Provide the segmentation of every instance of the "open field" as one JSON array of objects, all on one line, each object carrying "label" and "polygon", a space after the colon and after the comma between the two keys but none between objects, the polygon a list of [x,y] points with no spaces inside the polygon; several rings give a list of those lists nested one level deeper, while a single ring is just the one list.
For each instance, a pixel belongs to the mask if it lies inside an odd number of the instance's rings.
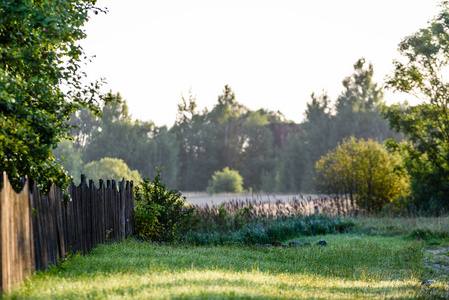
[{"label": "open field", "polygon": [[428,276],[423,265],[425,243],[400,237],[388,237],[344,234],[300,238],[295,240],[314,243],[324,238],[329,244],[325,247],[318,246],[304,247],[251,247],[225,246],[211,247],[161,246],[157,244],[130,239],[124,242],[98,246],[87,256],[75,255],[60,265],[52,268],[47,272],[40,272],[28,280],[25,284],[3,298],[8,299],[171,299],[288,299],[303,298],[326,299],[383,298],[407,299],[433,297],[437,295],[447,296],[445,283],[437,282],[429,286],[421,284]]},{"label": "open field", "polygon": [[280,214],[287,215],[300,213],[304,215],[315,213],[315,206],[319,206],[319,212],[334,215],[345,215],[352,214],[356,209],[351,203],[350,199],[331,199],[329,196],[316,194],[218,194],[210,195],[206,193],[185,193],[186,198],[186,202],[196,205],[201,208],[206,206],[213,207],[217,207],[224,204],[226,208],[232,210],[236,207],[241,207],[250,205],[263,214],[269,211],[274,215]]},{"label": "open field", "polygon": [[321,197],[320,195],[312,194],[261,194],[257,193],[249,194],[215,194],[211,195],[207,193],[195,192],[186,192],[182,194],[186,197],[186,202],[191,203],[197,205],[213,204],[218,205],[222,203],[227,202],[234,200],[248,201],[266,202],[270,202],[275,203],[278,199],[285,203],[289,203],[295,199],[305,200],[312,199],[317,199]]}]

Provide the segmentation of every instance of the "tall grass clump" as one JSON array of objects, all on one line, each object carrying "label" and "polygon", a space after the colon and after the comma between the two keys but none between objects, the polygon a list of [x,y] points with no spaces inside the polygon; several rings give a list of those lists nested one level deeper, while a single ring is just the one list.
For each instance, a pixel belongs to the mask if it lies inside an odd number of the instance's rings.
[{"label": "tall grass clump", "polygon": [[248,245],[257,243],[262,244],[285,240],[295,237],[350,232],[368,235],[395,236],[402,236],[436,245],[449,244],[449,216],[431,217],[425,217],[410,213],[406,215],[387,214],[383,213],[369,214],[359,208],[348,199],[341,199],[321,197],[304,197],[300,195],[285,202],[279,199],[272,201],[262,201],[254,198],[236,199],[217,205],[196,206],[195,215],[200,221],[196,229],[188,232],[182,241],[197,245],[208,245],[243,244]]},{"label": "tall grass clump", "polygon": [[350,231],[355,225],[354,221],[337,216],[333,216],[326,214],[315,214],[307,215],[303,214],[301,208],[303,204],[297,200],[287,204],[278,200],[274,204],[254,201],[243,201],[235,200],[215,206],[197,206],[195,213],[196,217],[201,220],[197,229],[186,234],[184,241],[189,244],[200,245],[217,245],[236,244],[249,245],[258,243],[261,244],[273,243],[276,241],[281,241],[301,235],[309,236],[314,235],[346,232]]}]

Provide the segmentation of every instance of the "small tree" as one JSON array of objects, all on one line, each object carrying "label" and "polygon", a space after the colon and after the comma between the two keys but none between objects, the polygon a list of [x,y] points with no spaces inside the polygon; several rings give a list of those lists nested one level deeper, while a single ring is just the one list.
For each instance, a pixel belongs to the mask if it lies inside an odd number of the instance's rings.
[{"label": "small tree", "polygon": [[369,212],[379,211],[385,203],[389,203],[395,198],[401,196],[405,196],[408,192],[409,181],[408,176],[404,170],[400,166],[400,160],[399,156],[388,153],[385,147],[372,140],[358,140],[353,137],[345,140],[337,147],[319,160],[316,164],[316,173],[315,182],[319,191],[338,197],[348,197],[362,208]]},{"label": "small tree", "polygon": [[209,181],[209,185],[207,189],[209,193],[219,193],[224,192],[239,193],[243,192],[243,178],[237,170],[231,170],[227,167],[221,171],[217,171],[212,175],[212,179]]},{"label": "small tree", "polygon": [[67,140],[62,140],[58,145],[57,149],[53,150],[53,154],[55,157],[56,161],[60,162],[60,163],[69,174],[72,178],[73,181],[77,184],[79,184],[81,175],[83,172],[83,162],[81,158],[81,152],[76,150],[73,145],[71,141]]},{"label": "small tree", "polygon": [[122,159],[112,158],[103,158],[99,161],[94,161],[85,165],[83,171],[87,177],[94,180],[105,179],[110,179],[121,180],[123,177],[127,180],[132,180],[136,183],[141,180],[141,176],[137,170],[131,170],[128,166]]}]

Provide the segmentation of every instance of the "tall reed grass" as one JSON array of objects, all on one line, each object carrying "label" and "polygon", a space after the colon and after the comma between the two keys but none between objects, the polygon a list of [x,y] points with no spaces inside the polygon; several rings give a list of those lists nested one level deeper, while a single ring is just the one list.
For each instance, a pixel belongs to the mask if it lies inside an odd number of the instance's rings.
[{"label": "tall reed grass", "polygon": [[434,238],[441,240],[449,239],[449,216],[433,217],[424,217],[416,215],[396,216],[389,214],[368,215],[349,199],[336,199],[323,196],[313,197],[309,196],[305,197],[300,195],[284,201],[280,199],[264,200],[255,198],[235,199],[216,205],[207,205],[196,206],[196,217],[200,219],[199,226],[188,234],[184,241],[191,244],[202,245],[211,244],[215,245],[238,244],[272,243],[303,235],[307,236],[321,234],[349,232],[356,232],[373,235],[408,235],[413,238],[427,240]]}]

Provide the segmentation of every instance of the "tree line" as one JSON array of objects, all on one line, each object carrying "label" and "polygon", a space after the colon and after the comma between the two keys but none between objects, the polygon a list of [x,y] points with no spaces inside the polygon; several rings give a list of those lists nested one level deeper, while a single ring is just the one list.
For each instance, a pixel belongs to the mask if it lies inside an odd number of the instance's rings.
[{"label": "tree line", "polygon": [[312,94],[305,113],[303,123],[297,124],[287,120],[282,113],[261,109],[253,111],[238,102],[235,94],[229,86],[225,86],[211,110],[199,110],[194,95],[184,98],[178,106],[177,119],[171,128],[155,126],[152,122],[132,120],[126,102],[119,93],[110,92],[107,96],[107,104],[102,107],[102,117],[93,116],[88,110],[82,110],[72,116],[71,121],[76,127],[73,133],[75,140],[65,144],[55,151],[56,156],[64,156],[67,160],[66,168],[73,174],[79,175],[86,164],[91,164],[106,157],[120,159],[132,170],[136,170],[144,177],[154,177],[156,167],[164,167],[164,181],[167,185],[186,191],[205,191],[214,172],[227,168],[238,171],[243,178],[244,189],[259,192],[315,192],[313,183],[315,162],[344,139],[350,137],[376,139],[379,143],[391,137],[398,141],[402,136],[389,129],[386,119],[381,117],[381,107],[384,103],[382,90],[373,80],[374,71],[372,65],[366,63],[364,59],[359,59],[354,65],[354,73],[343,80],[343,90],[333,106],[328,96],[324,93],[318,96]]},{"label": "tree line", "polygon": [[[420,103],[412,106],[406,102],[389,106],[384,103],[383,88],[373,81],[374,67],[361,58],[354,65],[354,72],[344,79],[341,93],[333,103],[326,93],[312,94],[301,124],[293,124],[280,113],[261,108],[253,111],[241,104],[230,87],[226,86],[212,109],[198,110],[195,98],[191,94],[179,104],[176,122],[172,127],[157,126],[150,121],[132,120],[125,100],[117,93],[100,94],[101,81],[85,84],[80,66],[88,60],[78,42],[86,37],[83,26],[93,14],[104,12],[95,6],[96,0],[79,0],[71,2],[52,0],[23,2],[5,1],[0,4],[0,143],[1,171],[6,171],[16,190],[21,188],[22,176],[28,175],[37,181],[40,189],[45,191],[54,183],[64,191],[72,174],[77,179],[82,171],[91,177],[103,176],[105,170],[116,177],[128,176],[132,179],[156,176],[156,167],[164,167],[164,182],[169,186],[188,191],[205,191],[216,172],[235,171],[243,178],[244,188],[249,191],[266,192],[312,192],[321,187],[312,180],[319,177],[320,166],[327,166],[335,161],[331,157],[348,157],[339,154],[338,149],[360,149],[361,153],[385,153],[374,146],[338,146],[348,142],[373,140],[402,158],[398,167],[408,172],[411,194],[398,197],[397,202],[427,210],[440,211],[449,208],[449,84],[443,79],[449,63],[449,2],[441,2],[442,11],[426,27],[405,38],[399,45],[399,52],[403,58],[393,62],[394,70],[384,87],[418,98]],[[373,203],[368,197],[364,203]]]}]

